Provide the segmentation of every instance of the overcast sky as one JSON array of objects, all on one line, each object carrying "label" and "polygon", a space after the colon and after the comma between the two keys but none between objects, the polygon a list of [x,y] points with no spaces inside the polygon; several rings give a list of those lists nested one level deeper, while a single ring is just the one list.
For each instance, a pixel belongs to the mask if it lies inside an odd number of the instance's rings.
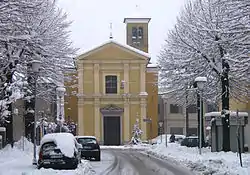
[{"label": "overcast sky", "polygon": [[114,40],[124,44],[126,43],[126,36],[125,25],[123,22],[124,17],[133,17],[134,12],[136,11],[145,16],[152,18],[149,25],[149,53],[151,53],[151,61],[156,62],[157,57],[166,37],[166,35],[169,29],[173,28],[176,18],[184,4],[188,0],[58,0],[58,4],[68,15],[69,20],[73,21],[72,25],[70,29],[72,31],[71,36],[74,46],[81,49],[80,53],[88,50],[109,40],[110,28],[110,23],[112,23],[113,33]]}]

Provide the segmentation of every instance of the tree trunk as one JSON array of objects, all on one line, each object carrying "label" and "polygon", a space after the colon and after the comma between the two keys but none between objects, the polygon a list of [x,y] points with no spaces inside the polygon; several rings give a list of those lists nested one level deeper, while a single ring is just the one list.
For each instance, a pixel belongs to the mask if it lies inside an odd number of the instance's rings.
[{"label": "tree trunk", "polygon": [[[8,106],[8,111],[10,111],[10,113],[7,119],[9,122],[8,124],[7,122],[6,129],[6,134],[7,144],[11,144],[12,148],[14,144],[13,133],[13,122],[12,107],[12,103],[10,103],[6,106]],[[7,75],[7,79],[6,83],[11,84],[12,84],[12,81],[13,73],[9,72]],[[7,91],[7,95],[9,99],[12,94],[12,92]]]},{"label": "tree trunk", "polygon": [[222,116],[224,115],[226,117],[222,117],[223,132],[223,145],[222,150],[226,152],[230,151],[230,122],[229,105],[229,80],[228,78],[229,66],[225,61],[223,58],[222,63],[223,72],[221,76],[222,90]]},{"label": "tree trunk", "polygon": [[[26,117],[25,122],[26,120],[25,124],[26,136],[30,135],[31,137],[32,142],[34,143],[34,120],[35,114],[33,113],[27,113],[25,117]],[[35,81],[34,74],[32,77],[32,72],[30,71],[31,67],[31,64],[28,64],[28,82],[29,86],[32,90],[32,94],[29,95],[34,95]],[[34,97],[32,98],[28,101],[26,101],[25,105],[25,109],[27,112],[28,108],[30,110],[34,110],[35,112],[35,99]]]},{"label": "tree trunk", "polygon": [[[229,65],[227,61],[225,59],[225,54],[224,50],[220,44],[218,44],[218,47],[220,52],[220,56],[222,60],[222,74],[220,75],[222,87],[222,110],[221,114],[222,118],[223,136],[222,152],[223,151],[227,152],[230,151],[230,123],[229,104],[229,80],[228,76],[229,72]],[[219,41],[220,39],[217,35],[215,39],[217,41]],[[224,118],[223,116],[224,114]]]}]

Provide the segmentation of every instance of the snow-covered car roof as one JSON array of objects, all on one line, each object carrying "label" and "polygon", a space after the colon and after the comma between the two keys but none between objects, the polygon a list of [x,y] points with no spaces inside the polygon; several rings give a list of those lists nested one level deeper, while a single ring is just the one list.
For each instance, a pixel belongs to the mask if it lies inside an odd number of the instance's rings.
[{"label": "snow-covered car roof", "polygon": [[61,151],[66,157],[73,157],[74,155],[74,153],[77,148],[75,146],[75,137],[70,133],[49,133],[51,134],[46,134],[41,140],[41,146],[46,143],[50,142],[54,142]]},{"label": "snow-covered car roof", "polygon": [[185,138],[197,139],[199,137],[197,136],[189,136]]},{"label": "snow-covered car roof", "polygon": [[74,138],[91,138],[96,139],[96,137],[94,136],[77,136]]}]

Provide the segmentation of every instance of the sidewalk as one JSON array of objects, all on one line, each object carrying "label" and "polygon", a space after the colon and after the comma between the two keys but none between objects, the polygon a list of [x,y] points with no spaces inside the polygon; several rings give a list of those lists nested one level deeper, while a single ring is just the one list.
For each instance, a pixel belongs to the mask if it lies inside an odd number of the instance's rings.
[{"label": "sidewalk", "polygon": [[162,144],[158,144],[150,146],[145,152],[160,158],[165,159],[174,163],[183,165],[187,167],[194,172],[196,172],[199,174],[204,174],[211,175],[209,174],[218,175],[250,175],[250,154],[246,153],[242,154],[243,166],[244,168],[240,167],[239,158],[236,153],[230,152],[227,153],[223,152],[211,152],[209,148],[202,148],[202,153],[200,156],[199,153],[198,148],[190,148],[182,146],[176,143],[168,143],[168,147],[166,147],[164,141]]}]

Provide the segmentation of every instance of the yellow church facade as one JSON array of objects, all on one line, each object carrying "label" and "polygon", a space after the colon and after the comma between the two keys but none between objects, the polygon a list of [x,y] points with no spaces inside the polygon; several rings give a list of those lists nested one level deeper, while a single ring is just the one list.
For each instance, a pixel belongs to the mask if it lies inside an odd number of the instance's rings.
[{"label": "yellow church facade", "polygon": [[150,59],[148,52],[148,24],[151,18],[125,18],[124,22],[127,24],[127,44],[123,44],[111,39],[97,47],[78,56],[77,61],[78,87],[78,97],[77,104],[78,112],[77,116],[78,120],[78,135],[93,135],[97,137],[100,142],[106,145],[118,145],[127,143],[131,140],[133,127],[138,118],[139,126],[143,132],[142,136],[142,140],[147,140],[157,136],[158,120],[158,87],[157,89],[158,74],[157,67],[149,63]]}]

